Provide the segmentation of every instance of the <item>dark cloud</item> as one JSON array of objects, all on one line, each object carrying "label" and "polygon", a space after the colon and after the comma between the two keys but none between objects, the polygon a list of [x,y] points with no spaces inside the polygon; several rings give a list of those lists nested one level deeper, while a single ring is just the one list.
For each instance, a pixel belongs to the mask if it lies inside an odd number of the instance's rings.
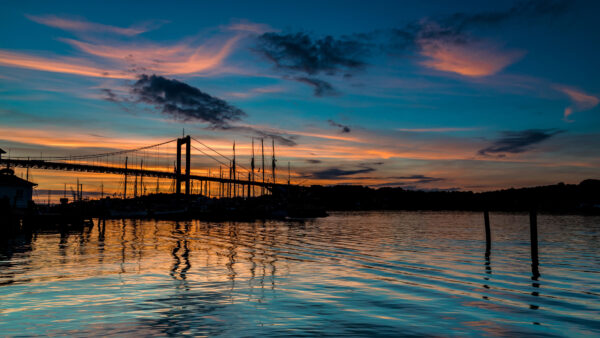
[{"label": "dark cloud", "polygon": [[255,51],[262,55],[274,64],[277,69],[286,73],[309,75],[292,77],[292,79],[309,85],[314,88],[314,95],[319,97],[336,95],[338,94],[330,83],[314,76],[321,74],[334,75],[341,73],[344,78],[351,77],[353,72],[363,69],[366,65],[364,60],[371,48],[368,34],[358,34],[339,37],[327,36],[323,38],[314,38],[307,34],[302,32],[282,34],[273,32],[268,32],[259,37]]},{"label": "dark cloud", "polygon": [[379,161],[377,162],[363,162],[359,163],[359,166],[369,166],[378,165],[382,165],[385,163],[380,161]]},{"label": "dark cloud", "polygon": [[132,85],[130,97],[122,97],[116,94],[111,90],[106,88],[100,89],[105,96],[105,100],[119,104],[126,110],[131,110],[123,104],[141,102],[153,105],[164,113],[185,121],[193,120],[208,123],[208,128],[215,130],[225,130],[250,133],[254,136],[273,139],[279,144],[290,146],[295,146],[297,137],[259,129],[249,126],[241,126],[230,123],[236,121],[247,115],[241,110],[232,106],[223,100],[212,96],[200,90],[185,83],[172,79],[168,79],[161,76],[144,74]]},{"label": "dark cloud", "polygon": [[428,18],[385,32],[379,32],[375,35],[386,35],[390,33],[389,42],[384,44],[384,49],[391,51],[401,51],[415,47],[417,41],[429,41],[444,40],[459,44],[469,43],[472,39],[469,33],[472,30],[494,27],[512,21],[521,20],[529,24],[534,20],[551,17],[555,17],[564,13],[571,7],[572,1],[568,0],[530,0],[516,2],[515,5],[505,10],[472,13],[458,12],[450,15],[434,18]]},{"label": "dark cloud", "polygon": [[281,69],[301,72],[311,75],[322,73],[332,75],[338,72],[348,72],[363,68],[366,63],[362,60],[368,52],[368,44],[359,36],[346,36],[339,38],[329,36],[319,39],[313,39],[308,34],[300,32],[289,34],[270,32],[259,37],[256,50]]},{"label": "dark cloud", "polygon": [[334,127],[340,128],[340,132],[343,133],[350,133],[351,131],[352,130],[348,127],[350,126],[343,125],[334,121],[330,119],[326,122],[330,123],[328,124]]},{"label": "dark cloud", "polygon": [[321,160],[313,159],[306,159],[305,161],[312,164],[318,164],[323,162]]},{"label": "dark cloud", "polygon": [[103,99],[110,102],[120,103],[123,100],[110,89],[106,88],[101,88],[100,90],[105,96],[104,95]]},{"label": "dark cloud", "polygon": [[347,177],[352,175],[365,173],[369,173],[375,171],[375,168],[366,167],[361,169],[351,170],[346,170],[338,168],[330,168],[318,171],[312,173],[307,177],[315,179],[338,179]]},{"label": "dark cloud", "polygon": [[338,95],[338,93],[331,84],[325,81],[318,79],[314,78],[302,77],[297,77],[293,80],[310,85],[314,88],[314,95],[318,97],[329,96],[334,96]]},{"label": "dark cloud", "polygon": [[572,3],[570,0],[530,0],[526,1],[517,1],[515,5],[504,11],[492,11],[477,13],[455,13],[440,21],[445,27],[452,27],[455,32],[460,32],[466,29],[487,27],[504,23],[516,19],[525,19],[529,20],[543,17],[556,16],[562,14],[569,9]]},{"label": "dark cloud", "polygon": [[229,104],[223,100],[212,96],[200,90],[185,83],[172,79],[168,79],[164,77],[155,75],[146,75],[144,74],[139,77],[138,81],[133,84],[132,93],[138,102],[142,102],[153,105],[164,113],[171,115],[178,119],[199,121],[207,123],[213,128],[218,129],[227,129],[230,122],[238,120],[246,115],[243,111]]},{"label": "dark cloud", "polygon": [[115,103],[116,104],[121,107],[124,111],[131,112],[131,110],[129,106],[131,102],[129,98],[118,95],[111,90],[112,89],[105,88],[101,88],[100,90],[103,94],[104,95],[103,99],[109,102]]},{"label": "dark cloud", "polygon": [[276,143],[287,146],[293,146],[297,145],[296,141],[297,137],[292,135],[286,135],[279,133],[268,131],[263,130],[248,126],[238,126],[228,125],[219,129],[227,130],[243,132],[247,132],[255,135],[261,138],[270,138],[274,139]]},{"label": "dark cloud", "polygon": [[[512,21],[519,21],[529,24],[534,21],[563,14],[570,8],[573,0],[526,0],[516,2],[513,6],[503,10],[480,12],[459,12],[448,15],[421,19],[396,28],[348,35],[337,37],[327,36],[319,39],[303,32],[287,33],[268,32],[258,37],[258,41],[254,50],[274,64],[277,69],[286,73],[286,78],[302,82],[315,88],[315,96],[327,96],[335,93],[330,83],[316,77],[318,75],[334,75],[341,73],[344,78],[350,77],[357,71],[364,69],[367,65],[366,58],[376,50],[391,53],[403,53],[411,49],[418,49],[422,43],[434,43],[441,40],[457,44],[465,44],[476,40],[471,34],[473,30],[494,27]],[[304,74],[305,76],[294,77],[289,74]]]},{"label": "dark cloud", "polygon": [[401,180],[403,180],[411,182],[412,184],[421,183],[421,184],[426,183],[445,181],[445,179],[443,178],[431,177],[423,175],[412,175],[408,176],[402,176],[390,177],[390,179]]},{"label": "dark cloud", "polygon": [[390,187],[391,188],[401,188],[405,190],[419,191],[432,192],[450,192],[459,191],[463,190],[459,187],[443,188],[427,188],[421,187],[416,185],[406,184],[406,182],[388,182],[379,184],[371,185],[371,187],[380,188]]},{"label": "dark cloud", "polygon": [[502,136],[487,147],[478,151],[479,155],[499,154],[508,153],[521,153],[530,150],[532,146],[541,142],[563,131],[559,130],[551,129],[528,129],[530,130],[518,131],[508,131],[502,132]]},{"label": "dark cloud", "polygon": [[446,178],[432,177],[418,174],[416,175],[403,176],[389,177],[386,178],[393,181],[391,181],[379,184],[373,185],[373,187],[400,187],[407,190],[442,191],[448,191],[459,190],[459,188],[440,189],[438,188],[428,188],[426,189],[419,186],[421,184],[425,184],[435,182],[439,182],[446,181]]}]

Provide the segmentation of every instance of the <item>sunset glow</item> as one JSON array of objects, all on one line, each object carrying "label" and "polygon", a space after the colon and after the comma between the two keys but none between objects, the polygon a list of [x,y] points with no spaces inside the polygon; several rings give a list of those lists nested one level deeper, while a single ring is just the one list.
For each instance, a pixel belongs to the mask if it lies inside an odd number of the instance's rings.
[{"label": "sunset glow", "polygon": [[[109,12],[99,3],[87,7],[41,4],[34,8],[12,4],[4,17],[0,53],[0,144],[13,157],[66,156],[123,151],[174,139],[186,132],[231,159],[235,140],[237,162],[249,168],[254,138],[254,156],[260,156],[260,139],[265,140],[266,172],[271,172],[271,139],[275,140],[279,181],[287,181],[289,161],[291,181],[303,184],[361,184],[375,187],[393,185],[419,189],[484,190],[565,182],[576,183],[587,178],[598,178],[600,143],[599,89],[594,58],[577,57],[596,54],[594,43],[579,43],[576,27],[553,31],[553,42],[545,39],[544,27],[550,22],[557,27],[567,27],[576,14],[581,25],[596,25],[585,6],[576,5],[537,11],[532,7],[498,3],[476,10],[467,2],[434,10],[427,5],[407,9],[396,3],[377,10],[365,4],[346,4],[324,10],[330,16],[307,21],[289,5],[282,5],[274,16],[264,9],[248,10],[236,5],[212,4],[205,8],[189,8],[200,17],[191,21],[179,11],[153,9],[142,17],[124,15],[135,12],[133,3],[126,5],[120,13]],[[193,148],[193,172],[216,172],[224,164]],[[157,170],[173,171],[174,145],[169,145],[155,153]],[[69,174],[55,173],[43,178],[38,175],[41,190],[62,185]],[[350,21],[343,13],[362,13],[368,6],[379,20]],[[118,190],[119,177],[107,178],[107,191]],[[411,180],[404,177],[432,177],[436,180]],[[557,46],[562,42],[569,44],[568,53]],[[81,181],[98,181],[83,174]]]}]

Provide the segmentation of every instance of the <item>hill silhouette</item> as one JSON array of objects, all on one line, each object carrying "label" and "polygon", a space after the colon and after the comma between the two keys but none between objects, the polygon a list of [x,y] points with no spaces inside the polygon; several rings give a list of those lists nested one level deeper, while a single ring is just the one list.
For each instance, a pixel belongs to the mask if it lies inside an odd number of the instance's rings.
[{"label": "hill silhouette", "polygon": [[588,179],[578,184],[568,184],[560,183],[553,185],[501,190],[477,193],[469,191],[418,191],[387,187],[375,189],[363,186],[340,185],[334,186],[311,186],[305,193],[304,200],[330,210],[484,210],[509,211],[524,211],[529,210],[533,207],[541,211],[561,213],[569,212],[600,213],[600,180]]}]

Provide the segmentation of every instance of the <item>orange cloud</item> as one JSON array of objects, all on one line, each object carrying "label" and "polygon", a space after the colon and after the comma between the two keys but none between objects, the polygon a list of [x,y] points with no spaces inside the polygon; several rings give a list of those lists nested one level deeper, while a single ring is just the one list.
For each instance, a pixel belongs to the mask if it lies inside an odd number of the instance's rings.
[{"label": "orange cloud", "polygon": [[58,58],[40,57],[31,55],[0,50],[0,65],[29,69],[60,73],[84,76],[105,78],[126,79],[134,78],[133,74],[128,74],[122,71],[113,69],[104,69],[97,66],[91,65],[89,61],[77,58]]},{"label": "orange cloud", "polygon": [[564,113],[564,117],[565,121],[569,121],[568,118],[575,110],[580,111],[592,109],[600,103],[600,99],[598,97],[590,95],[578,90],[572,88],[564,87],[557,87],[557,89],[565,94],[573,101],[573,105],[565,108]]},{"label": "orange cloud", "polygon": [[55,57],[43,56],[0,50],[0,65],[36,70],[93,77],[123,79],[134,79],[139,72],[147,72],[164,75],[198,75],[203,73],[219,71],[235,71],[223,66],[223,62],[233,51],[238,41],[248,34],[241,32],[227,38],[212,39],[200,45],[189,39],[175,45],[165,46],[149,43],[93,43],[70,39],[60,39],[64,42],[93,57]]},{"label": "orange cloud", "polygon": [[194,74],[216,69],[232,51],[238,41],[242,38],[241,34],[228,38],[224,43],[217,45],[213,42],[198,47],[194,47],[188,42],[178,44],[171,46],[160,46],[152,44],[138,45],[122,45],[118,46],[95,44],[69,39],[62,40],[86,53],[114,62],[124,68],[129,68],[131,64],[135,64],[135,68],[154,73],[171,75]]},{"label": "orange cloud", "polygon": [[75,148],[101,148],[130,149],[165,141],[151,138],[125,138],[116,136],[104,137],[91,135],[89,131],[75,131],[71,130],[67,132],[51,128],[35,129],[12,127],[0,127],[0,138],[3,140],[35,145],[50,147]]},{"label": "orange cloud", "polygon": [[503,51],[490,44],[478,43],[480,44],[458,44],[441,40],[433,41],[423,39],[417,42],[421,49],[420,53],[429,59],[422,62],[421,64],[427,67],[446,72],[450,72],[470,77],[480,77],[492,75],[497,73],[509,65],[517,61],[524,56],[524,52],[520,51]]},{"label": "orange cloud", "polygon": [[[483,183],[501,187],[522,184],[507,176],[515,174],[512,169],[539,171],[541,167],[569,168],[566,172],[574,172],[571,167],[583,168],[590,172],[598,166],[596,159],[588,161],[576,158],[549,156],[534,153],[508,158],[478,158],[473,155],[482,147],[474,139],[451,137],[410,138],[398,133],[369,132],[358,130],[350,135],[327,135],[325,131],[314,128],[308,132],[284,131],[288,134],[303,135],[302,142],[294,147],[277,147],[276,152],[280,167],[278,182],[287,180],[286,161],[292,161],[292,183],[313,184],[340,184],[340,180],[319,180],[307,178],[306,174],[320,168],[345,165],[352,166],[362,162],[385,162],[371,174],[345,178],[343,182],[373,185],[390,182],[388,177],[397,176],[399,162],[403,171],[422,167],[426,162],[428,170],[422,173],[429,176],[447,178],[446,187],[467,186]],[[17,149],[13,148],[11,156],[30,156],[35,157],[39,154],[37,146],[43,146],[45,156],[62,156],[70,154],[95,153],[136,148],[165,141],[147,136],[134,135],[130,137],[122,134],[97,135],[98,131],[77,129],[69,131],[55,127],[46,127],[39,129],[0,126],[0,139],[22,143]],[[88,191],[97,190],[102,182],[105,192],[121,192],[119,185],[123,178],[118,175],[106,175],[49,171],[35,174],[33,178],[36,183],[41,183],[40,189],[61,188],[63,183],[73,182],[78,176]],[[160,147],[160,152],[148,151],[146,155],[129,157],[129,166],[139,166],[142,158],[146,169],[171,170],[175,156],[175,144]],[[219,163],[193,148],[192,169],[194,173],[206,174],[210,168],[212,176],[218,173]],[[203,142],[229,158],[232,154],[232,141],[229,135],[219,134],[216,138],[209,133],[200,136]],[[236,141],[236,152],[238,165],[248,168],[252,151],[250,138]],[[267,176],[270,180],[270,163],[271,149],[270,142],[265,142],[266,168]],[[259,157],[256,163],[260,168],[260,142],[255,142],[255,152]],[[221,161],[228,162],[194,142],[194,146],[204,150]],[[124,159],[113,158],[109,165],[123,165]],[[169,180],[161,180],[161,192],[169,188]],[[149,181],[153,190],[156,184],[156,179],[145,179],[147,185]],[[322,164],[307,164],[310,159],[320,159]],[[243,177],[248,174],[240,167],[239,174]],[[102,160],[89,160],[93,163],[103,164]],[[537,174],[523,175],[529,180]],[[565,174],[564,182],[574,178]],[[501,166],[489,162],[504,162]],[[491,185],[484,188],[468,188],[473,189],[489,189]],[[323,143],[322,138],[331,140]],[[532,183],[523,181],[523,185]]]},{"label": "orange cloud", "polygon": [[148,24],[124,28],[85,21],[86,20],[70,19],[62,18],[51,15],[42,16],[26,15],[27,18],[37,23],[44,25],[69,31],[84,32],[107,33],[129,36],[135,36],[155,28]]}]

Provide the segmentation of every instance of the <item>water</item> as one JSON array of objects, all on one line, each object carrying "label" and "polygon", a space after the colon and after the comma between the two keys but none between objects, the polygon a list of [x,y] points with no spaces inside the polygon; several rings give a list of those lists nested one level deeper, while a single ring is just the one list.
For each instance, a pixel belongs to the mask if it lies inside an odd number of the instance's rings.
[{"label": "water", "polygon": [[401,336],[410,335],[473,336],[554,335],[559,336],[600,335],[600,217],[539,215],[540,278],[533,279],[530,262],[528,215],[490,213],[493,243],[490,261],[485,260],[484,226],[482,213],[428,212],[370,212],[366,213],[333,213],[330,217],[307,221],[228,222],[222,223],[124,220],[106,221],[105,225],[67,234],[39,233],[4,246],[0,252],[0,335],[119,335],[191,335],[257,336],[262,335]]}]

